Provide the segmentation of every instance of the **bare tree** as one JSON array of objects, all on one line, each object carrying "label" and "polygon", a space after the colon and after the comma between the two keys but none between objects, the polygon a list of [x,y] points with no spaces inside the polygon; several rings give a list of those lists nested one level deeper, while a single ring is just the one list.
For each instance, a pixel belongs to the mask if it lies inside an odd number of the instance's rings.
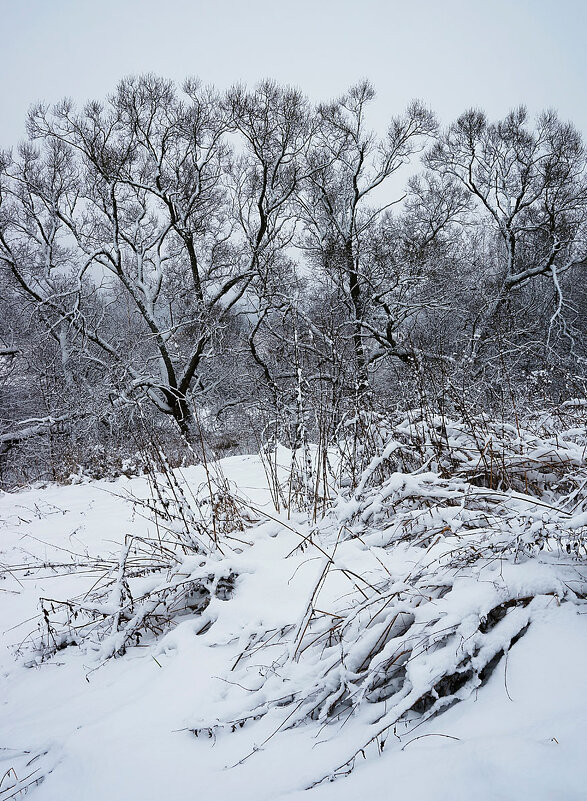
[{"label": "bare tree", "polygon": [[294,262],[286,255],[292,243],[297,222],[295,198],[303,180],[307,154],[314,132],[307,100],[298,90],[280,87],[272,81],[264,81],[251,92],[237,85],[228,94],[226,103],[230,118],[244,145],[230,172],[234,201],[233,214],[241,234],[240,251],[244,271],[248,278],[241,291],[248,290],[247,302],[241,312],[248,322],[248,344],[250,352],[276,409],[288,393],[288,383],[293,377],[292,366],[275,371],[272,357],[265,355],[262,343],[279,337],[280,348],[294,345],[279,320],[292,309],[292,290],[297,281]]},{"label": "bare tree", "polygon": [[583,265],[587,256],[587,194],[585,150],[579,134],[571,124],[561,122],[554,111],[541,113],[533,129],[529,124],[526,108],[521,107],[509,113],[504,120],[490,124],[482,111],[469,110],[450,126],[427,155],[427,165],[442,175],[454,178],[468,191],[494,228],[502,255],[492,276],[493,289],[472,327],[471,354],[475,361],[489,336],[493,320],[508,298],[540,276],[549,276],[554,289],[556,304],[548,325],[549,333],[557,321],[563,322],[564,298],[561,287],[561,278],[566,272]]},{"label": "bare tree", "polygon": [[[231,308],[230,292],[243,278],[237,271],[240,263],[229,257],[231,226],[227,219],[228,197],[222,182],[230,152],[223,136],[229,127],[217,96],[192,81],[185,85],[184,99],[178,97],[172,84],[153,76],[124,80],[107,104],[89,103],[80,114],[66,101],[52,111],[39,106],[29,118],[30,135],[41,142],[45,153],[59,153],[75,177],[70,190],[61,180],[59,197],[55,198],[55,173],[47,159],[38,162],[44,181],[33,183],[24,163],[4,171],[21,213],[27,201],[37,224],[40,220],[28,197],[32,197],[52,214],[51,237],[62,231],[69,246],[65,253],[71,264],[68,276],[55,260],[59,254],[52,243],[42,245],[51,256],[51,271],[67,284],[63,293],[39,286],[21,271],[14,243],[4,239],[5,260],[26,293],[65,319],[79,337],[92,344],[96,358],[116,362],[127,378],[122,383],[122,398],[143,390],[160,411],[173,417],[185,437],[194,439],[194,422],[189,397],[194,386],[201,386],[201,369],[214,331]],[[94,320],[82,300],[85,286],[98,276],[102,288],[101,305],[128,298],[137,333],[135,353],[129,354],[128,341],[121,342],[120,332],[105,327],[103,318]]]},{"label": "bare tree", "polygon": [[380,140],[368,129],[366,121],[367,106],[374,96],[374,88],[366,81],[354,87],[336,102],[318,106],[319,125],[309,158],[309,176],[299,200],[305,235],[305,247],[337,283],[345,299],[356,372],[356,393],[359,398],[367,393],[369,385],[368,367],[369,359],[365,349],[367,310],[374,295],[384,297],[385,289],[370,286],[365,259],[365,246],[383,212],[398,199],[370,206],[379,188],[408,161],[409,157],[422,146],[422,138],[435,130],[434,116],[418,102],[412,103],[404,115],[393,119],[385,138]]}]

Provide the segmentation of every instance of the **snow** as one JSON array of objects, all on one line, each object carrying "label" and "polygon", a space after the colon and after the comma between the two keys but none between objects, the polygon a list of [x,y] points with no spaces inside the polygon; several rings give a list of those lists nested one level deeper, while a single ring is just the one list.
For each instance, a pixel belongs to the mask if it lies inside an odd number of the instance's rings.
[{"label": "snow", "polygon": [[[586,619],[570,607],[553,607],[543,613],[509,655],[506,665],[502,663],[478,695],[451,708],[439,718],[409,733],[395,746],[390,744],[388,753],[359,765],[351,775],[340,781],[315,788],[310,797],[318,801],[366,797],[378,801],[397,795],[415,801],[469,801],[473,798],[483,801],[511,801],[518,799],[578,801],[585,798],[585,783],[587,779],[584,751],[587,734],[584,693],[585,685]],[[301,801],[302,794],[295,794],[290,798]]]},{"label": "snow", "polygon": [[[445,577],[447,592],[416,600],[416,590],[493,525],[482,521],[489,490],[468,487],[466,499],[458,480],[444,480],[431,473],[392,474],[387,484],[370,492],[367,474],[353,495],[334,504],[335,512],[357,537],[340,537],[341,527],[325,522],[321,547],[308,542],[312,527],[304,515],[276,511],[261,458],[250,456],[223,460],[223,476],[252,505],[257,523],[247,528],[224,554],[206,562],[204,570],[218,577],[230,570],[237,574],[231,598],[213,594],[202,614],[183,614],[160,637],[148,636],[120,657],[104,660],[110,639],[64,648],[40,662],[26,637],[37,628],[40,598],[64,599],[88,593],[100,576],[94,558],[110,559],[115,577],[126,540],[153,534],[153,521],[132,500],[150,496],[147,478],[39,487],[0,496],[0,705],[0,772],[2,801],[30,774],[45,778],[27,794],[34,801],[218,798],[264,801],[390,799],[466,801],[584,799],[587,782],[587,678],[587,606],[567,600],[565,578],[577,572],[576,561],[560,568],[558,551],[547,551],[541,559],[498,560]],[[350,775],[306,789],[332,773],[394,715],[465,658],[482,660],[505,649],[506,653],[482,688],[472,679],[456,692],[462,700],[436,717],[398,721],[385,735],[385,748],[368,747]],[[405,669],[410,681],[401,696],[364,705],[328,724],[302,716],[314,697],[352,687],[359,697],[370,692],[367,680],[407,636],[417,645]],[[510,492],[510,527],[524,532],[536,522],[521,493]],[[397,538],[407,519],[417,532],[432,527],[437,536],[425,548]],[[504,618],[481,636],[479,624],[489,612],[514,598]],[[206,479],[202,466],[181,471],[180,480],[194,492]],[[542,507],[535,515],[552,538],[563,517]],[[342,645],[327,647],[325,620],[341,621]],[[565,525],[577,532],[586,524],[585,512],[565,516]],[[116,607],[123,584],[117,580],[104,603]],[[194,572],[205,557],[187,556],[180,570]],[[389,520],[387,530],[374,524],[396,508],[402,524]],[[415,626],[437,645],[418,650]],[[419,509],[418,497],[437,498],[439,507]],[[463,638],[457,650],[443,647],[447,638]],[[381,636],[388,639],[365,669]],[[527,632],[510,646],[510,640],[530,622]],[[261,716],[241,727],[238,722],[253,714]],[[490,542],[504,540],[508,526]],[[400,615],[389,628],[391,610]],[[313,608],[332,615],[316,618]],[[132,579],[146,591],[146,579]]]}]

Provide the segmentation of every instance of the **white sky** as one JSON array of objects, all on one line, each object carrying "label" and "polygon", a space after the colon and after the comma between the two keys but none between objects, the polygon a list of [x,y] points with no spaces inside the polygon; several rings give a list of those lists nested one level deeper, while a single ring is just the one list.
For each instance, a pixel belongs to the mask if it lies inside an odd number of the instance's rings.
[{"label": "white sky", "polygon": [[79,101],[106,98],[122,76],[150,71],[179,81],[192,74],[223,89],[239,80],[251,84],[266,76],[299,86],[315,100],[331,99],[362,77],[370,78],[379,94],[370,121],[383,134],[387,118],[402,111],[411,98],[420,97],[448,123],[469,106],[483,107],[492,119],[502,116],[512,107],[524,101],[532,113],[555,106],[563,118],[572,120],[587,138],[587,0],[313,0],[30,0],[0,0],[0,69],[0,148],[15,144],[24,134],[24,119],[30,105],[38,100],[54,102],[67,95]]}]

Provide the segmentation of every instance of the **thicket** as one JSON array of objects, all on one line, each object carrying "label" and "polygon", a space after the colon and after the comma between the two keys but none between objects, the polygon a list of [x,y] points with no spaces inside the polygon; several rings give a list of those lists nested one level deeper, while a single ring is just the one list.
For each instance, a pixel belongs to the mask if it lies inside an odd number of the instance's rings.
[{"label": "thicket", "polygon": [[[584,402],[573,401],[547,414],[514,425],[484,415],[455,419],[420,408],[387,417],[364,412],[339,431],[339,440],[323,449],[314,445],[301,454],[268,444],[262,453],[275,504],[258,507],[224,477],[221,464],[205,462],[199,487],[180,469],[171,469],[159,442],[142,451],[149,488],[137,481],[138,496],[128,498],[147,522],[144,534],[126,537],[118,555],[93,555],[59,547],[63,562],[27,557],[1,571],[17,581],[78,573],[83,589],[79,596],[42,596],[38,615],[23,622],[15,652],[24,665],[43,669],[44,662],[60,665],[57,653],[67,648],[81,649],[87,675],[128,652],[156,659],[174,647],[174,627],[185,621],[193,638],[202,636],[201,647],[224,648],[227,655],[219,680],[225,683],[211,718],[192,715],[186,730],[212,740],[268,717],[263,742],[243,754],[239,765],[284,730],[303,725],[314,745],[339,738],[336,762],[326,760],[309,785],[350,774],[358,759],[410,744],[424,722],[477,692],[543,612],[563,603],[584,606],[587,595],[587,437]],[[256,552],[270,536],[279,538],[283,563],[271,565],[283,584],[284,598],[295,575],[313,565],[302,594],[277,617],[234,615],[247,577],[249,603],[252,586],[265,605],[262,563]],[[0,794],[11,799],[51,771],[42,765],[21,780],[7,772]]]},{"label": "thicket", "polygon": [[172,464],[200,457],[202,440],[215,454],[242,452],[280,441],[301,454],[309,441],[324,446],[335,441],[346,421],[420,405],[437,414],[458,417],[485,412],[514,423],[544,406],[585,397],[586,153],[579,133],[549,110],[532,122],[522,107],[495,123],[473,109],[443,130],[425,106],[415,101],[380,136],[369,130],[368,113],[374,90],[364,81],[337,100],[312,106],[301,92],[267,81],[251,90],[238,86],[223,94],[190,80],[181,87],[151,75],[123,80],[110,98],[76,109],[70,101],[34,107],[28,119],[28,140],[0,158],[0,479],[4,488],[42,478],[59,480],[145,470],[139,454],[143,438],[161,440]]}]

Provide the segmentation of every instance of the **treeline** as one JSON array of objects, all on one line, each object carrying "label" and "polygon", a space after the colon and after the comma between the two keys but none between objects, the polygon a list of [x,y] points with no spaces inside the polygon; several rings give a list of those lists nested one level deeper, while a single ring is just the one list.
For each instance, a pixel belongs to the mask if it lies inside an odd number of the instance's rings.
[{"label": "treeline", "polygon": [[215,451],[246,450],[275,439],[296,448],[309,439],[332,440],[356,413],[420,404],[444,411],[482,408],[510,416],[550,402],[585,396],[587,161],[580,133],[549,110],[532,122],[522,107],[494,124],[476,109],[441,130],[433,113],[415,101],[379,137],[370,130],[367,117],[374,90],[364,81],[336,101],[312,106],[301,92],[268,81],[251,90],[238,86],[223,94],[190,80],[180,90],[166,80],[149,75],[122,81],[111,98],[78,109],[70,102],[33,108],[28,119],[28,141],[0,156],[0,477],[4,485],[46,477],[62,479],[81,468],[95,475],[133,467],[131,458],[146,440],[161,442],[177,460],[206,440]]}]

